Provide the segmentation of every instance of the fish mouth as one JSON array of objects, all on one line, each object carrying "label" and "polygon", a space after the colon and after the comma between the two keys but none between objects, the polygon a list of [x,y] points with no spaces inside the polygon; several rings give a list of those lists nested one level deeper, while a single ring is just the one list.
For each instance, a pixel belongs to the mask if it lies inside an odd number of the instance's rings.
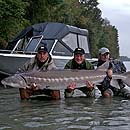
[{"label": "fish mouth", "polygon": [[6,82],[7,78],[3,78],[5,79],[1,80],[1,83],[4,85],[8,85],[9,83],[7,80]]},{"label": "fish mouth", "polygon": [[9,86],[14,87],[18,87],[19,88],[24,87],[28,84],[25,83],[27,83],[25,78],[23,76],[19,75],[13,75],[15,76],[8,77],[2,80],[1,82],[4,86],[5,87]]}]

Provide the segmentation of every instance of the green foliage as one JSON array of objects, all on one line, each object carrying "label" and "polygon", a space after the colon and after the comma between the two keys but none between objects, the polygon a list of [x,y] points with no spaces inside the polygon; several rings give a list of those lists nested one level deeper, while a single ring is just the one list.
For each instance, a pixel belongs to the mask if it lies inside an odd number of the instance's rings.
[{"label": "green foliage", "polygon": [[13,38],[15,34],[28,25],[43,22],[59,22],[79,27],[88,29],[89,33],[89,41],[91,45],[91,49],[92,57],[97,57],[98,49],[104,46],[104,47],[108,47],[111,51],[112,55],[115,58],[119,56],[118,34],[118,32],[116,28],[110,24],[109,20],[101,18],[101,10],[97,7],[99,3],[98,4],[98,0],[89,0],[85,3],[79,3],[79,0],[14,0],[0,0],[0,31],[1,29],[0,36],[0,48],[1,48],[5,47],[8,41]]},{"label": "green foliage", "polygon": [[118,37],[118,32],[116,28],[114,26],[110,25],[110,22],[106,19],[104,19],[104,21],[102,25],[102,34],[99,41],[98,45],[100,48],[104,46],[105,47],[109,48],[111,52],[111,54],[113,57],[114,58],[118,58],[119,54],[119,50]]},{"label": "green foliage", "polygon": [[52,5],[53,6],[60,4],[64,1],[62,0],[47,0],[48,4]]},{"label": "green foliage", "polygon": [[53,15],[58,6],[63,3],[63,0],[28,0],[29,6],[26,11],[26,17],[32,24],[36,23],[49,21],[53,21],[53,16],[55,15]]},{"label": "green foliage", "polygon": [[22,2],[22,0],[14,0],[16,1],[12,0],[0,0],[0,28],[1,32],[0,30],[0,42],[1,46],[0,47],[4,47],[6,46],[8,41],[10,41],[19,30],[20,29],[21,29],[29,22],[25,19],[24,18],[25,10],[24,10],[27,5],[27,3],[26,2]]}]

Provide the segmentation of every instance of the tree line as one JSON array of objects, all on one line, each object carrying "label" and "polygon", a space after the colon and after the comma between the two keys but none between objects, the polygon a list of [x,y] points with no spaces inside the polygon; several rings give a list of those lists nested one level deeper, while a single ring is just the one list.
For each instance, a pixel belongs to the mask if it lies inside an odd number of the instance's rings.
[{"label": "tree line", "polygon": [[114,26],[110,24],[110,21],[101,17],[102,12],[101,11],[98,7],[98,0],[87,0],[86,3],[79,2],[79,0],[0,0],[0,49],[4,49],[7,45],[9,41],[10,41],[23,29],[28,26],[36,23],[47,22],[59,22],[79,27],[88,29],[89,33],[89,40],[91,47],[92,58],[93,57],[97,57],[98,49],[103,46],[109,48],[113,57],[115,58],[119,57],[119,52],[118,35],[118,31]]}]

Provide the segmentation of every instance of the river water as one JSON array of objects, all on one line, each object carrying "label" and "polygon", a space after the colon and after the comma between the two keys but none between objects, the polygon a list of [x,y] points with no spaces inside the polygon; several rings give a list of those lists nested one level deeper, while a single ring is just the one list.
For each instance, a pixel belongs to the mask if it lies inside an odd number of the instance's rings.
[{"label": "river water", "polygon": [[[116,97],[109,99],[99,97],[95,98],[84,98],[86,97],[79,98],[79,97],[67,99],[62,98],[61,100],[55,101],[30,100],[28,101],[21,101],[19,97],[19,93],[18,89],[13,88],[9,88],[5,89],[1,88],[0,91],[0,130],[120,130],[129,130],[130,128],[130,101],[120,97]],[[126,65],[130,71],[130,62],[127,62]]]}]

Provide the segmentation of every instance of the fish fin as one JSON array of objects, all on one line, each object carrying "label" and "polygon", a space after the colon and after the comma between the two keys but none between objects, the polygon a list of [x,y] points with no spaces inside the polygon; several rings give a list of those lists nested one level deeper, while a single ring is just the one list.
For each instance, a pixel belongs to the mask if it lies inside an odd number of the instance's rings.
[{"label": "fish fin", "polygon": [[130,79],[130,71],[123,73],[123,76],[129,77]]},{"label": "fish fin", "polygon": [[7,88],[7,85],[3,84],[4,88]]},{"label": "fish fin", "polygon": [[110,83],[110,85],[118,89],[120,89],[120,86],[117,80],[116,79],[112,79]]},{"label": "fish fin", "polygon": [[109,67],[109,63],[111,62],[107,61],[106,62],[97,68],[96,70],[104,71],[108,71],[107,70]]},{"label": "fish fin", "polygon": [[128,86],[130,87],[130,79],[125,79],[127,80],[123,80],[123,84],[124,83]]},{"label": "fish fin", "polygon": [[122,78],[123,83],[124,83],[128,86],[130,87],[130,71],[126,72],[122,74],[125,78]]}]

